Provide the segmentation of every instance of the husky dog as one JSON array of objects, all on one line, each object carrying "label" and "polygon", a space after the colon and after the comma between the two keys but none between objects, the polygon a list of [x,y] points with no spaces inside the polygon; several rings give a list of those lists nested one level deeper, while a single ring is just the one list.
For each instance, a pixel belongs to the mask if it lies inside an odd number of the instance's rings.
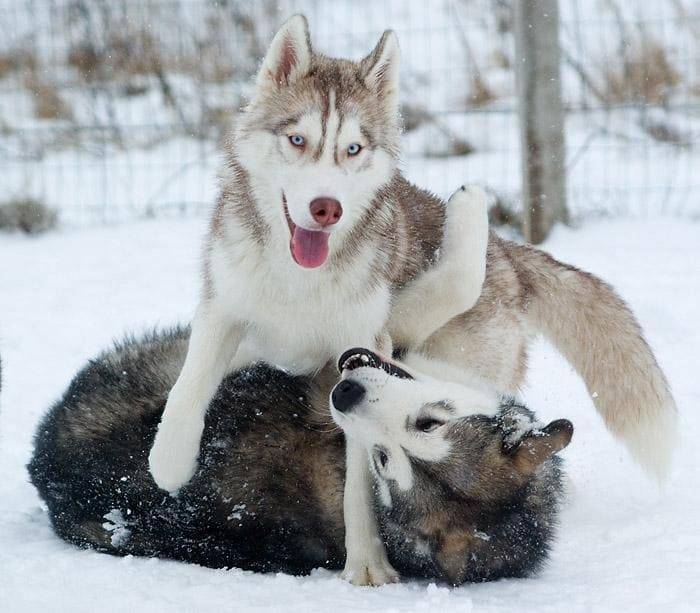
[{"label": "husky dog", "polygon": [[[313,374],[349,346],[360,345],[392,351],[386,328],[391,308],[402,313],[403,333],[416,344],[476,302],[484,279],[488,224],[483,190],[462,187],[447,204],[419,191],[415,206],[401,199],[408,185],[397,173],[398,139],[398,48],[395,35],[386,31],[373,52],[360,62],[333,60],[312,52],[305,18],[295,15],[277,33],[259,71],[253,99],[239,121],[229,149],[227,174],[204,248],[202,296],[194,318],[187,358],[170,395],[149,458],[150,471],[159,487],[175,492],[194,475],[206,408],[225,374],[261,359],[297,374]],[[375,542],[376,531],[369,513],[369,475],[360,449],[348,448],[352,508],[348,512],[349,574],[363,572],[368,563],[385,581],[395,576]],[[443,296],[426,311],[424,296]]]},{"label": "husky dog", "polygon": [[[459,191],[448,204],[408,183],[397,170],[399,131],[398,94],[398,48],[395,36],[387,31],[371,54],[359,62],[331,59],[312,52],[305,18],[296,15],[276,35],[261,67],[252,103],[242,115],[230,145],[227,174],[204,248],[202,299],[193,322],[187,359],[168,400],[148,462],[157,484],[175,491],[194,474],[206,407],[226,372],[262,359],[300,375],[313,372],[350,345],[410,353],[408,365],[437,378],[467,383],[476,374],[500,390],[515,393],[525,377],[528,342],[541,333],[568,359],[582,377],[604,422],[648,471],[661,478],[668,469],[677,413],[666,381],[631,311],[607,284],[538,250],[487,234],[483,198],[477,190]],[[370,505],[370,474],[366,469],[365,450],[356,436],[348,442],[345,508],[347,559],[344,574],[356,583],[380,583],[396,577],[380,545]]]},{"label": "husky dog", "polygon": [[[294,376],[261,363],[225,378],[208,411],[198,472],[177,498],[162,494],[148,475],[147,454],[170,389],[186,356],[187,331],[183,329],[125,342],[87,364],[37,429],[34,455],[29,466],[32,481],[46,502],[56,533],[71,543],[118,555],[160,556],[216,567],[234,566],[259,571],[306,573],[317,567],[341,569],[344,559],[343,484],[345,455],[342,431],[326,427],[329,386],[337,377],[326,371],[314,378]],[[391,563],[405,575],[434,578],[454,584],[533,574],[545,559],[553,537],[562,490],[559,459],[553,456],[571,437],[571,423],[561,419],[541,428],[527,409],[485,390],[454,384],[444,385],[380,359],[376,354],[360,348],[343,357],[343,382],[332,391],[334,412],[348,434],[361,432],[373,467],[373,508]]]}]

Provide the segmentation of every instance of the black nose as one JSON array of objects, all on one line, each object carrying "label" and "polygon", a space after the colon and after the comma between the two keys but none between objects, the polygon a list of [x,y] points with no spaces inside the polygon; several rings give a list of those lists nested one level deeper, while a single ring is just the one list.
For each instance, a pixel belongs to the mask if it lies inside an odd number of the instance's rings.
[{"label": "black nose", "polygon": [[365,395],[365,389],[362,385],[355,381],[349,380],[343,380],[335,386],[330,397],[334,408],[341,412],[345,412],[353,408]]}]

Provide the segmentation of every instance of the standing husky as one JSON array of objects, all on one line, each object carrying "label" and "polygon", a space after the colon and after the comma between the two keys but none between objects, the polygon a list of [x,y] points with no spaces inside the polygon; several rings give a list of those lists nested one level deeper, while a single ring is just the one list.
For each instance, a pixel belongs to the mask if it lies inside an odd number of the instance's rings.
[{"label": "standing husky", "polygon": [[[398,104],[398,48],[394,34],[386,32],[373,52],[359,63],[327,58],[311,52],[306,21],[300,15],[289,20],[275,37],[258,76],[255,97],[241,118],[230,151],[228,173],[205,246],[202,300],[194,320],[187,360],[170,395],[149,460],[157,484],[174,491],[193,475],[206,406],[226,372],[261,358],[298,373],[312,372],[347,346],[389,347],[421,350],[409,359],[422,370],[460,382],[474,372],[504,391],[517,391],[525,376],[528,339],[543,333],[581,374],[605,423],[643,466],[660,477],[667,471],[676,419],[675,406],[666,382],[631,312],[610,287],[591,275],[561,263],[533,248],[513,244],[490,234],[485,262],[481,257],[486,234],[482,197],[462,190],[447,204],[408,183],[396,170],[399,135]],[[383,551],[370,510],[369,479],[363,446],[350,441],[348,448],[345,508],[347,558],[345,575],[357,583],[382,583],[396,576]]]},{"label": "standing husky", "polygon": [[[38,427],[29,473],[47,506],[55,531],[68,542],[114,554],[172,558],[214,567],[230,566],[265,572],[307,573],[316,567],[343,568],[343,516],[344,444],[341,430],[327,428],[329,387],[337,378],[334,367],[313,378],[294,376],[261,363],[225,378],[208,412],[200,460],[201,468],[176,498],[162,495],[148,474],[147,455],[165,400],[183,362],[187,345],[186,329],[128,340],[88,363]],[[563,419],[539,429],[527,409],[476,388],[433,381],[420,375],[413,378],[399,366],[382,362],[366,350],[357,350],[346,360],[342,385],[363,385],[371,404],[336,387],[333,411],[351,436],[361,430],[369,450],[375,488],[372,510],[392,563],[405,576],[419,576],[455,583],[531,575],[545,559],[554,535],[561,492],[559,458],[551,456],[568,443],[572,426]]]},{"label": "standing husky", "polygon": [[[180,376],[172,388],[148,462],[156,483],[165,490],[176,491],[194,475],[206,408],[225,374],[261,359],[298,374],[313,373],[349,346],[362,345],[392,351],[385,327],[391,307],[402,312],[407,334],[418,343],[455,316],[471,307],[479,296],[484,276],[488,227],[485,198],[480,190],[461,188],[447,204],[419,193],[426,210],[417,211],[401,199],[408,185],[397,173],[398,136],[398,49],[395,35],[385,32],[374,51],[359,63],[327,58],[312,52],[305,18],[296,15],[276,34],[258,75],[254,98],[241,118],[230,147],[228,173],[204,248],[203,291],[194,320],[187,357]],[[361,450],[348,450],[350,503],[348,531],[348,574],[361,573],[369,566],[381,582],[395,577],[375,536],[376,530],[368,511],[369,477]],[[422,296],[441,294],[444,298],[426,313]]]}]

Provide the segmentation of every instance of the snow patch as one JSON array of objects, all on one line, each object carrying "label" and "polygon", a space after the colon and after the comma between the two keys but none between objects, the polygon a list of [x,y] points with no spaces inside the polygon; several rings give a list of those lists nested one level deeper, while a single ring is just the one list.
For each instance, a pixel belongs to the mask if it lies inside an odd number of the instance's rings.
[{"label": "snow patch", "polygon": [[107,521],[102,524],[102,526],[106,531],[111,532],[111,536],[110,540],[113,547],[119,548],[125,545],[131,534],[131,530],[127,527],[128,523],[120,509],[112,509],[111,511],[103,516]]}]

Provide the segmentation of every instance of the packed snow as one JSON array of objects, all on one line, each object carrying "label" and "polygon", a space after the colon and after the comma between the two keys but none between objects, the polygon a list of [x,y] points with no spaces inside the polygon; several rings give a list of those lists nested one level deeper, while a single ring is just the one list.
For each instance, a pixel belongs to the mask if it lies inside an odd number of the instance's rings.
[{"label": "packed snow", "polygon": [[[677,220],[595,221],[576,229],[557,228],[546,246],[554,255],[596,273],[612,283],[631,304],[671,382],[681,413],[680,442],[670,482],[662,492],[651,484],[604,429],[583,386],[562,358],[542,343],[535,344],[525,400],[543,421],[567,416],[576,426],[573,442],[563,453],[570,481],[569,502],[561,515],[561,527],[549,564],[538,577],[451,588],[427,582],[409,582],[377,588],[353,588],[331,572],[319,571],[306,578],[206,568],[158,559],[117,558],[72,547],[56,537],[25,470],[38,420],[85,361],[125,333],[188,320],[196,303],[199,243],[206,224],[203,219],[149,221],[86,230],[68,229],[36,239],[16,235],[0,237],[0,352],[3,362],[3,385],[0,400],[0,608],[1,612],[62,611],[72,612],[246,611],[457,611],[696,611],[700,597],[700,489],[697,485],[697,442],[700,437],[700,392],[697,359],[700,354],[700,224]],[[107,514],[117,539],[128,529],[128,516]]]}]

